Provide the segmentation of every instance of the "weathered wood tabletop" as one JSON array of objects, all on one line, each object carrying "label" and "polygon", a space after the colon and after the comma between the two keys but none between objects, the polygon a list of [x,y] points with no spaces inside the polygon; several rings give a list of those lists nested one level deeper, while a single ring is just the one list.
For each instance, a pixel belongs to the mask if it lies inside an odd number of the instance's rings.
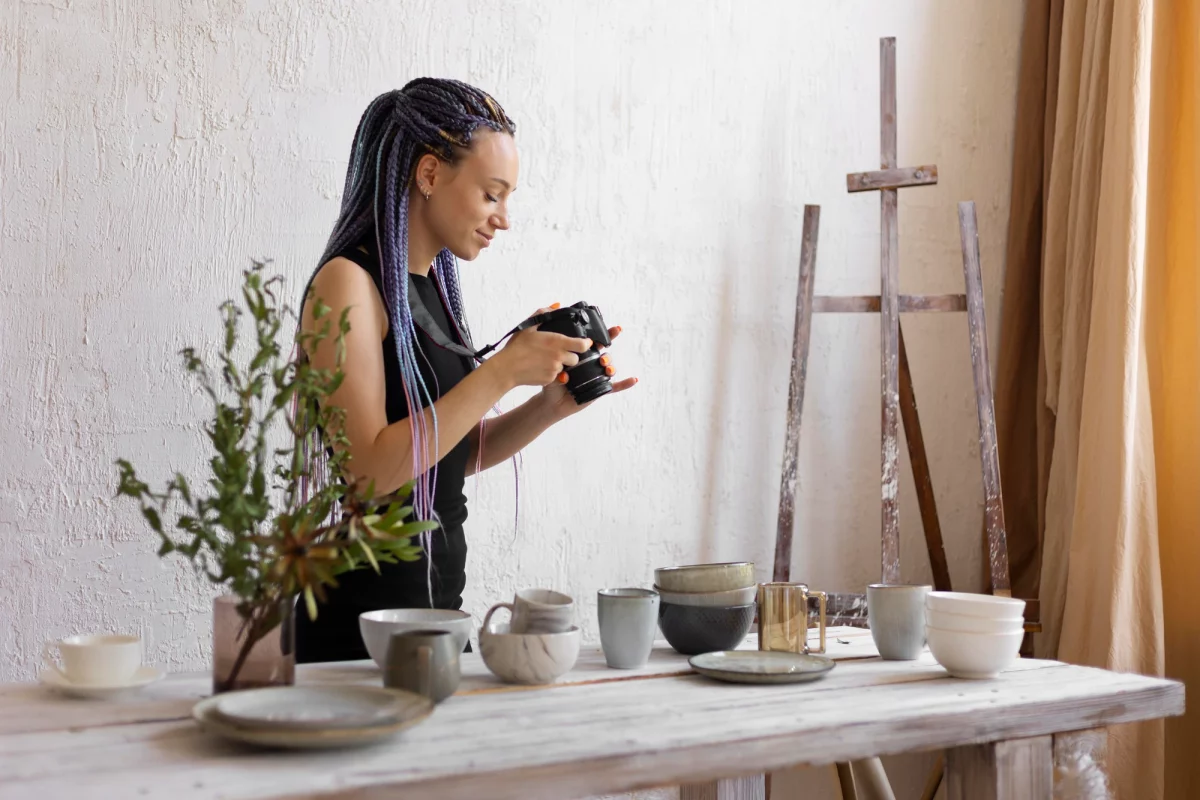
[{"label": "weathered wood tabletop", "polygon": [[[647,668],[630,672],[607,669],[597,648],[584,648],[576,669],[553,687],[509,687],[491,677],[476,654],[463,656],[463,686],[426,721],[383,744],[343,751],[291,752],[253,750],[208,736],[190,717],[191,706],[210,691],[207,673],[176,674],[121,701],[72,700],[33,684],[0,685],[0,798],[48,800],[55,798],[300,798],[576,798],[672,784],[684,786],[684,798],[764,798],[762,773],[798,764],[823,764],[903,752],[948,748],[947,783],[952,797],[1048,797],[1054,735],[1183,713],[1184,687],[1171,681],[1026,659],[993,681],[952,680],[927,654],[915,662],[879,661],[866,630],[830,629],[830,648],[839,666],[816,683],[768,686],[723,685],[690,672],[685,659],[659,643]],[[380,683],[380,673],[370,661],[299,667],[298,682]]]}]

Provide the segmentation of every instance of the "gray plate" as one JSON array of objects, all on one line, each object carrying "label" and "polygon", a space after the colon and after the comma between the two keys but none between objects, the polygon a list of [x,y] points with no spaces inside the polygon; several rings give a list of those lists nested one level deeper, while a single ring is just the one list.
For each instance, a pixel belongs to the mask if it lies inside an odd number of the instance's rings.
[{"label": "gray plate", "polygon": [[774,684],[813,681],[821,678],[836,666],[832,659],[822,656],[775,651],[731,650],[706,653],[691,657],[688,662],[694,670],[704,676],[727,682],[755,684]]},{"label": "gray plate", "polygon": [[261,730],[324,731],[339,729],[358,729],[379,726],[392,726],[412,715],[422,705],[417,697],[401,691],[365,686],[283,686],[231,692],[215,697],[209,714],[224,723],[245,729]]},{"label": "gray plate", "polygon": [[429,717],[434,708],[433,702],[426,697],[398,690],[381,689],[403,699],[406,707],[400,718],[389,724],[376,724],[359,727],[334,727],[321,729],[286,727],[270,729],[248,728],[227,722],[215,713],[215,706],[220,696],[208,698],[197,703],[193,708],[192,716],[203,729],[223,738],[260,747],[294,749],[327,749],[369,745],[389,738]]}]

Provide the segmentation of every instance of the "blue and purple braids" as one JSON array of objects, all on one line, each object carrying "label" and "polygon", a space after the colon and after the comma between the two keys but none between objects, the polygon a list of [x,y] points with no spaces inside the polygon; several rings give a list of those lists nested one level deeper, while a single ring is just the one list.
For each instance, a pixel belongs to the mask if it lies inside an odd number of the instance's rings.
[{"label": "blue and purple braids", "polygon": [[[427,152],[448,163],[456,163],[471,146],[474,132],[482,128],[514,135],[516,126],[496,101],[485,92],[457,80],[421,78],[375,98],[362,115],[354,137],[339,214],[317,268],[344,250],[373,236],[377,244],[392,342],[397,351],[413,439],[414,509],[419,519],[434,519],[433,500],[437,465],[427,463],[427,446],[437,453],[437,418],[433,408],[434,395],[421,376],[415,339],[416,331],[408,300],[408,251],[409,199],[416,163]],[[470,342],[459,279],[457,258],[445,248],[437,255],[432,271],[460,337]],[[307,457],[320,459],[325,449],[315,441],[305,448]],[[431,409],[432,432],[420,411],[425,405]],[[322,468],[309,469],[314,478],[320,479]]]}]

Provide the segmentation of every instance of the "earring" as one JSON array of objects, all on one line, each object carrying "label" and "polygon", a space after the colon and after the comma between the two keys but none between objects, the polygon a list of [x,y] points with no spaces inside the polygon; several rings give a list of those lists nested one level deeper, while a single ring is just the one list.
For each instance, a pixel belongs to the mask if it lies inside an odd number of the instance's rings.
[{"label": "earring", "polygon": [[422,186],[420,190],[425,200],[428,201],[430,198],[430,192]]}]

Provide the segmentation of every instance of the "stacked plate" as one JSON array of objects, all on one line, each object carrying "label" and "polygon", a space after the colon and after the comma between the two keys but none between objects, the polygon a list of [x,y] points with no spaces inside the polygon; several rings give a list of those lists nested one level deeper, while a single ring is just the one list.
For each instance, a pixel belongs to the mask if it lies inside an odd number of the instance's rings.
[{"label": "stacked plate", "polygon": [[434,704],[430,699],[414,693],[386,688],[338,685],[273,687],[225,693],[205,699],[193,707],[193,716],[203,728],[222,737],[253,745],[299,749],[318,749],[369,744],[389,737],[424,720],[433,712]]},{"label": "stacked plate", "polygon": [[757,587],[753,562],[727,562],[659,568],[655,570],[655,589],[660,595],[659,626],[668,642],[678,652],[688,655],[735,649],[745,639],[755,616]]},{"label": "stacked plate", "polygon": [[961,678],[981,679],[994,678],[1017,658],[1024,635],[1024,600],[981,594],[933,591],[926,594],[926,632],[928,645],[933,656],[951,675]]}]

